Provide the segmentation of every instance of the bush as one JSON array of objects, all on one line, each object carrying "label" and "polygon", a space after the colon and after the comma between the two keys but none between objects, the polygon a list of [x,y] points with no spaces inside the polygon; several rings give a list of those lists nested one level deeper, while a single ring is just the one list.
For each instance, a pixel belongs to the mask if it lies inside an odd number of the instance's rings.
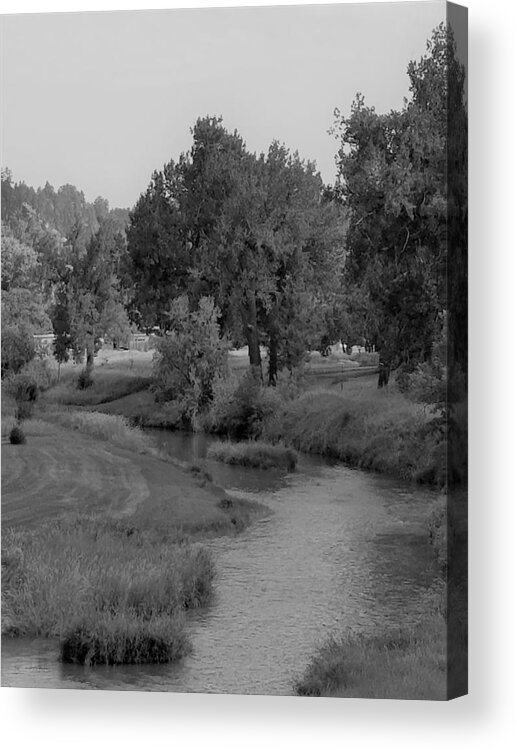
[{"label": "bush", "polygon": [[1,340],[1,375],[2,379],[9,373],[17,373],[35,357],[36,352],[34,340],[31,329],[23,324],[13,325],[2,325]]},{"label": "bush", "polygon": [[233,439],[238,440],[253,439],[260,436],[265,420],[273,416],[280,407],[282,402],[281,395],[273,388],[265,388],[257,376],[250,370],[239,380],[234,376],[226,382],[219,380],[205,424],[208,430],[220,434],[224,434]]},{"label": "bush", "polygon": [[55,384],[57,375],[56,369],[48,358],[38,356],[22,368],[20,374],[25,376],[36,385],[39,393],[47,390]]},{"label": "bush", "polygon": [[10,443],[14,445],[25,444],[26,442],[26,437],[24,432],[20,426],[14,426],[11,430],[9,436]]},{"label": "bush", "polygon": [[94,382],[93,378],[91,374],[91,370],[85,367],[80,373],[78,377],[77,386],[78,390],[85,390],[91,387]]},{"label": "bush", "polygon": [[185,416],[191,423],[198,414],[206,409],[213,396],[213,382],[218,374],[226,373],[227,365],[228,343],[220,335],[218,320],[220,313],[210,297],[202,297],[196,310],[190,311],[188,296],[182,296],[172,301],[170,313],[172,329],[158,344],[154,370],[154,381],[152,388],[157,400],[161,402],[175,401],[182,403]]}]

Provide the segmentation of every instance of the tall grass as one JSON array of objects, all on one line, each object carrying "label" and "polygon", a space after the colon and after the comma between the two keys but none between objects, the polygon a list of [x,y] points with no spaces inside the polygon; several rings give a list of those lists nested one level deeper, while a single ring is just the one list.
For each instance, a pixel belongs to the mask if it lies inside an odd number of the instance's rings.
[{"label": "tall grass", "polygon": [[160,542],[137,530],[94,517],[79,517],[72,520],[51,522],[34,531],[6,531],[2,546],[2,629],[6,635],[56,637],[62,640],[65,660],[72,660],[73,643],[78,661],[83,659],[85,642],[92,651],[87,660],[98,663],[102,652],[107,663],[118,663],[123,654],[125,661],[142,661],[155,654],[151,660],[163,660],[165,654],[178,654],[178,644],[188,647],[182,610],[205,605],[211,596],[214,568],[209,554],[200,546]]},{"label": "tall grass", "polygon": [[120,664],[159,663],[175,661],[190,651],[191,647],[181,621],[177,617],[163,616],[147,620],[140,618],[132,618],[125,615],[105,616],[96,617],[92,622],[79,622],[69,627],[64,634],[60,646],[60,657],[64,663],[75,663],[91,666],[98,664]]},{"label": "tall grass", "polygon": [[93,384],[85,390],[79,390],[77,386],[83,365],[79,364],[68,363],[62,367],[60,381],[46,395],[46,400],[53,403],[83,406],[104,404],[142,390],[148,387],[151,381],[152,352],[124,351],[117,351],[110,349],[101,349],[95,359],[95,366],[92,373]]},{"label": "tall grass", "polygon": [[261,437],[272,442],[282,441],[302,451],[334,457],[352,465],[385,473],[407,480],[425,481],[440,486],[445,480],[445,448],[431,429],[429,416],[424,409],[406,399],[400,393],[385,393],[359,385],[354,388],[347,387],[346,392],[322,388],[312,390],[287,403],[264,423]]},{"label": "tall grass", "polygon": [[129,422],[125,417],[97,412],[73,411],[61,411],[57,412],[50,412],[46,415],[47,419],[64,427],[77,430],[85,434],[108,441],[113,445],[140,453],[148,453],[154,456],[157,452],[152,443],[140,429],[131,426]]},{"label": "tall grass", "polygon": [[60,382],[49,391],[46,398],[49,402],[67,405],[76,405],[80,406],[97,405],[110,402],[136,392],[143,390],[149,386],[151,381],[149,377],[140,376],[128,372],[112,370],[94,370],[92,378],[92,385],[82,390],[77,388],[77,379]]},{"label": "tall grass", "polygon": [[298,458],[296,452],[291,448],[279,445],[272,445],[265,443],[252,441],[237,443],[227,441],[214,443],[208,449],[207,457],[216,460],[229,464],[266,469],[277,467],[290,471],[295,471]]},{"label": "tall grass", "polygon": [[421,625],[381,636],[368,637],[346,634],[340,637],[332,636],[321,646],[302,677],[295,683],[295,693],[301,696],[381,698],[398,699],[445,700],[447,688],[446,630],[445,620],[438,613],[434,613]]}]

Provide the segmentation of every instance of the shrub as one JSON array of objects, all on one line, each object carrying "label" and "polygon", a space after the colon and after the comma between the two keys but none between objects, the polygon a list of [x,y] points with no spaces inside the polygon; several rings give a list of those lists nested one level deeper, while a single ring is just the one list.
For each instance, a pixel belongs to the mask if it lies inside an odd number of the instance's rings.
[{"label": "shrub", "polygon": [[41,356],[37,356],[33,360],[23,367],[20,373],[32,381],[36,386],[39,392],[47,391],[56,381],[57,372],[49,359]]},{"label": "shrub", "polygon": [[35,357],[36,352],[33,335],[30,327],[23,324],[15,324],[7,325],[3,324],[1,335],[1,375],[2,379],[9,373],[17,373],[28,363]]},{"label": "shrub", "polygon": [[282,404],[282,398],[275,388],[265,388],[255,373],[250,370],[239,380],[234,376],[227,383],[218,382],[217,389],[205,424],[209,430],[218,434],[224,434],[236,440],[254,439],[260,436],[264,422],[275,414]]},{"label": "shrub", "polygon": [[77,386],[78,390],[85,390],[91,387],[94,382],[93,378],[91,374],[91,370],[85,367],[80,373],[78,377]]},{"label": "shrub", "polygon": [[158,401],[174,401],[182,403],[185,414],[189,421],[206,408],[212,399],[212,387],[216,376],[227,371],[228,343],[220,337],[218,318],[220,313],[210,297],[201,298],[197,310],[190,310],[188,296],[182,296],[172,301],[170,310],[171,330],[158,344],[154,370],[154,382],[152,388]]},{"label": "shrub", "polygon": [[20,426],[14,426],[11,430],[9,434],[9,439],[11,444],[15,445],[24,444],[26,443],[26,437],[24,432]]}]

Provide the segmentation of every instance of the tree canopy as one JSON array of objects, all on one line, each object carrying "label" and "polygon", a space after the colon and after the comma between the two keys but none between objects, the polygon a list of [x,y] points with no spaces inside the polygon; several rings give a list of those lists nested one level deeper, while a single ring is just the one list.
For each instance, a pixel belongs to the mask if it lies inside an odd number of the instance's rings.
[{"label": "tree canopy", "polygon": [[448,243],[447,141],[450,111],[464,114],[463,87],[463,72],[456,59],[452,33],[443,24],[432,33],[426,56],[408,66],[411,96],[401,111],[379,114],[358,95],[347,118],[336,110],[334,131],[340,142],[337,161],[339,173],[338,190],[349,211],[350,222],[347,237],[347,259],[344,279],[345,307],[349,317],[358,317],[357,299],[362,300],[360,316],[365,334],[376,341],[386,359],[410,369],[431,357],[433,342],[437,339],[447,302],[446,270]]}]

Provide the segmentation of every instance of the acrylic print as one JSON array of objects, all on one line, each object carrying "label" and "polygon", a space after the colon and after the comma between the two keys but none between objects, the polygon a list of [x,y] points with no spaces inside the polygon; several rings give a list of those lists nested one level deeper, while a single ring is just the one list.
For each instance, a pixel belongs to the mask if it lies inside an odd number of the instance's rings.
[{"label": "acrylic print", "polygon": [[2,330],[2,686],[21,687],[445,700],[467,692],[467,86],[467,10],[444,2],[405,3],[2,16]]}]

